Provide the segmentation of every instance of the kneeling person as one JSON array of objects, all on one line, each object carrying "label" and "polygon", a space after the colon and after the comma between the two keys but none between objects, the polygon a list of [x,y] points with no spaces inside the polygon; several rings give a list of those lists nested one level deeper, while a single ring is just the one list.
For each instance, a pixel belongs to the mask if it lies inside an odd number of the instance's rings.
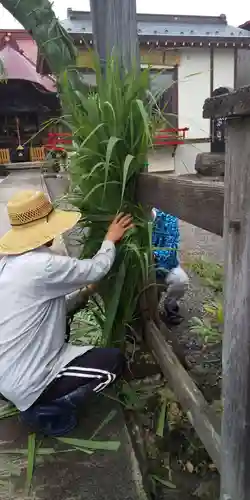
[{"label": "kneeling person", "polygon": [[7,208],[12,229],[0,239],[0,252],[3,256],[0,261],[0,302],[1,306],[0,325],[0,392],[6,400],[10,401],[19,409],[24,420],[48,435],[63,435],[76,425],[76,408],[83,405],[83,399],[92,393],[97,394],[115,381],[122,373],[124,366],[124,356],[118,349],[110,348],[103,349],[90,346],[74,346],[65,342],[67,307],[67,296],[83,287],[98,282],[108,273],[113,264],[116,252],[115,245],[133,225],[130,215],[118,215],[110,226],[100,249],[92,259],[80,260],[54,254],[50,248],[55,237],[72,228],[80,218],[79,213],[55,210],[43,192],[25,191],[17,194],[10,200]]}]

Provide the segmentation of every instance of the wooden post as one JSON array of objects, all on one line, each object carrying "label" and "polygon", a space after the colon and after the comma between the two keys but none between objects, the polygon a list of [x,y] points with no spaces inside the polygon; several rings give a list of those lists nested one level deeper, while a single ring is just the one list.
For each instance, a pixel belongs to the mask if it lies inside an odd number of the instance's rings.
[{"label": "wooden post", "polygon": [[225,311],[223,347],[223,402],[224,410],[222,423],[221,500],[250,500],[250,477],[249,473],[250,455],[250,171],[250,87],[245,87],[233,93],[207,100],[204,106],[204,117],[215,118],[219,117],[228,118],[227,149],[226,153],[225,176],[224,232],[225,242]]},{"label": "wooden post", "polygon": [[209,404],[205,401],[204,397],[192,379],[183,367],[174,353],[171,347],[166,341],[166,333],[165,328],[159,329],[153,321],[148,321],[146,325],[146,337],[147,343],[151,348],[154,355],[164,375],[169,383],[177,398],[186,412],[187,416],[207,450],[218,470],[220,470],[220,422],[218,417],[211,408]]},{"label": "wooden post", "polygon": [[137,31],[136,8],[136,0],[90,0],[92,22],[95,47],[104,66],[112,53],[116,56],[120,58],[121,67],[128,69],[132,66],[134,67],[139,66],[139,48]]}]

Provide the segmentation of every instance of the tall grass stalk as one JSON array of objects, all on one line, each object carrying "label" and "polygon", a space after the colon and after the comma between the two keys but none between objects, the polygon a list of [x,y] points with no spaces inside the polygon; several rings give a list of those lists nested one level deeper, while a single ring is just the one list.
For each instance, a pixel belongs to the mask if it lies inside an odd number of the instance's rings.
[{"label": "tall grass stalk", "polygon": [[35,433],[31,433],[28,437],[28,459],[26,477],[26,491],[29,495],[30,492],[32,481],[35,464],[36,456],[36,435]]},{"label": "tall grass stalk", "polygon": [[87,93],[75,87],[67,72],[62,75],[60,82],[61,98],[67,114],[63,121],[71,131],[73,136],[73,153],[69,169],[72,183],[72,189],[70,200],[82,213],[81,226],[85,229],[83,238],[84,248],[82,257],[87,258],[93,255],[99,248],[107,230],[109,224],[119,211],[132,213],[135,224],[135,228],[128,232],[123,240],[117,247],[117,254],[115,264],[109,275],[100,285],[100,291],[105,307],[105,318],[103,332],[106,345],[119,342],[124,338],[125,325],[131,322],[134,314],[140,289],[148,278],[148,273],[152,266],[151,243],[151,228],[148,215],[136,200],[136,185],[139,174],[144,171],[147,160],[148,149],[152,144],[155,119],[153,108],[157,110],[153,96],[148,92],[149,84],[149,68],[139,73],[136,68],[127,73],[121,72],[115,56],[111,57],[107,64],[105,75],[101,72],[101,66],[97,56],[94,56],[94,61],[97,85],[94,92]]}]

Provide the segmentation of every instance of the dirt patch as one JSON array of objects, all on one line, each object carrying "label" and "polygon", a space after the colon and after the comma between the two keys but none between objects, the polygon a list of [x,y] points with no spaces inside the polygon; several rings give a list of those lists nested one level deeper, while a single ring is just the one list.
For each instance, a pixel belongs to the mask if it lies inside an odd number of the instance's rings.
[{"label": "dirt patch", "polygon": [[203,257],[212,262],[222,264],[224,259],[223,239],[219,236],[197,227],[182,221],[180,221],[180,232],[181,236],[180,249],[181,259],[184,263],[190,259]]},{"label": "dirt patch", "polygon": [[[206,313],[204,308],[208,308],[218,300],[213,290],[203,284],[201,280],[194,271],[189,271],[190,281],[190,285],[189,290],[182,302],[181,309],[184,319],[180,325],[172,328],[183,348],[186,359],[190,367],[190,373],[203,393],[208,402],[220,399],[221,387],[221,349],[220,334],[214,342],[210,343],[209,334],[207,339],[205,329],[208,322],[204,324],[204,320]],[[199,319],[203,322],[199,325],[197,322],[197,328],[195,328],[195,320]]]}]

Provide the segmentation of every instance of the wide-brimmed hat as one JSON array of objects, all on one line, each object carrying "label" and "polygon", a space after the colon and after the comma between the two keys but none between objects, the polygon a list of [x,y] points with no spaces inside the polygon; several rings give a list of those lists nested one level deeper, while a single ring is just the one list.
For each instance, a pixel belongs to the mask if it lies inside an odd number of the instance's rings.
[{"label": "wide-brimmed hat", "polygon": [[37,248],[47,243],[52,240],[57,236],[72,228],[80,218],[80,213],[71,211],[67,211],[55,210],[52,204],[43,192],[30,190],[16,193],[9,201],[7,207],[10,223],[12,227],[0,240],[0,254],[11,255],[17,255]]}]

